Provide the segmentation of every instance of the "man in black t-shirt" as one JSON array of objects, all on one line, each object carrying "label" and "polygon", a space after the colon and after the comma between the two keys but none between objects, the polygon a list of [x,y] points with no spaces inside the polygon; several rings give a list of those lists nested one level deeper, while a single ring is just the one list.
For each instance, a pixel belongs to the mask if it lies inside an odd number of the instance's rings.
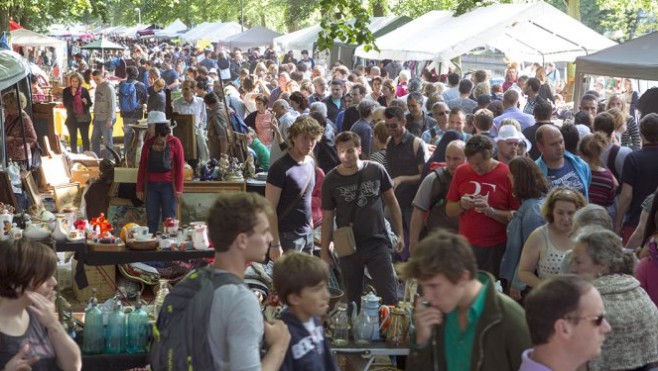
[{"label": "man in black t-shirt", "polygon": [[268,172],[268,177],[265,190],[265,196],[276,212],[270,214],[271,231],[273,238],[270,248],[270,258],[275,261],[286,251],[290,250],[303,251],[311,253],[314,242],[313,236],[311,200],[312,193],[315,186],[315,163],[311,155],[316,144],[322,135],[323,129],[317,121],[310,116],[304,115],[299,117],[288,130],[289,152],[272,164]]},{"label": "man in black t-shirt", "polygon": [[348,302],[360,303],[359,298],[363,291],[364,268],[367,267],[376,291],[382,298],[382,304],[389,305],[395,304],[397,300],[397,282],[394,275],[390,251],[391,244],[383,211],[383,201],[389,207],[394,230],[396,234],[395,250],[400,253],[403,247],[402,216],[393,188],[393,183],[383,166],[376,162],[364,161],[360,160],[361,148],[360,136],[352,132],[344,132],[336,136],[336,149],[341,163],[326,175],[322,189],[322,204],[323,216],[321,242],[321,258],[332,265],[329,250],[335,220],[338,227],[352,225],[357,249],[354,254],[341,257],[339,262],[343,276]]}]

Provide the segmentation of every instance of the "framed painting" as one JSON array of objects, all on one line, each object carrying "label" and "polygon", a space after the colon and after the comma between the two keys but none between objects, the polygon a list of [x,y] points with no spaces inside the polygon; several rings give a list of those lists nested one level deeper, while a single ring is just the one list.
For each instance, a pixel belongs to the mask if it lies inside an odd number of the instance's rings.
[{"label": "framed painting", "polygon": [[207,182],[195,181],[186,181],[184,184],[184,191],[181,200],[178,205],[177,214],[177,219],[180,220],[180,225],[188,225],[192,222],[199,221],[205,221],[217,195],[217,194],[227,192],[246,192],[246,183],[242,182],[223,182],[211,181]]},{"label": "framed painting", "polygon": [[79,204],[79,199],[80,183],[70,183],[68,184],[57,185],[53,186],[53,191],[56,210],[60,212],[65,209],[75,209]]},{"label": "framed painting", "polygon": [[26,193],[32,205],[35,205],[38,210],[42,210],[45,208],[43,202],[41,198],[37,184],[31,172],[25,172],[21,179],[22,185],[23,185],[23,189]]},{"label": "framed painting", "polygon": [[11,207],[17,208],[18,204],[12,188],[10,177],[8,173],[0,170],[0,200],[3,204],[13,206]]}]

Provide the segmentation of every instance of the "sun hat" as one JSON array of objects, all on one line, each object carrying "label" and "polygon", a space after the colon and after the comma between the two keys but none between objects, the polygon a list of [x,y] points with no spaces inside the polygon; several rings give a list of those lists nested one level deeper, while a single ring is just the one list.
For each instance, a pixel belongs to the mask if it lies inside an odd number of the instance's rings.
[{"label": "sun hat", "polygon": [[510,139],[515,139],[519,141],[523,140],[526,145],[526,151],[530,151],[532,145],[530,141],[512,125],[504,125],[498,129],[498,136],[494,140],[496,143],[500,141],[506,141]]},{"label": "sun hat", "polygon": [[170,122],[166,117],[165,113],[160,111],[152,111],[148,113],[147,122],[147,124],[169,124]]}]

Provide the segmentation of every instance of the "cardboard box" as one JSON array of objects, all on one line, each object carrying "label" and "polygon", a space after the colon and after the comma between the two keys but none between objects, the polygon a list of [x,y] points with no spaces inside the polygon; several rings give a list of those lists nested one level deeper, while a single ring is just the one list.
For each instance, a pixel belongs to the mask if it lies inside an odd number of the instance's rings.
[{"label": "cardboard box", "polygon": [[128,168],[118,167],[114,169],[114,182],[119,183],[137,183],[138,168]]},{"label": "cardboard box", "polygon": [[100,175],[99,168],[88,168],[85,170],[81,170],[71,169],[71,182],[77,182],[82,185],[86,185],[91,179],[98,178]]},{"label": "cardboard box", "polygon": [[[102,302],[114,296],[116,292],[116,267],[113,265],[105,265],[103,266],[85,266],[85,273],[87,277],[88,285],[85,289],[80,289],[74,279],[73,282],[73,291],[77,300],[86,302],[92,295],[92,291],[94,288],[98,289],[97,296],[98,301]],[[72,266],[72,271],[75,272],[78,262],[74,258]]]}]

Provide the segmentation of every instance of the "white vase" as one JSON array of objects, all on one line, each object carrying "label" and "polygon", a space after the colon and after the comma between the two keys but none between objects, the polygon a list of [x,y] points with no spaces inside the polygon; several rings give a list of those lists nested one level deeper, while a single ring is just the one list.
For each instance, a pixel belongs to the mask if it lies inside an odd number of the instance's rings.
[{"label": "white vase", "polygon": [[65,214],[55,214],[55,227],[53,232],[53,236],[57,242],[63,242],[67,240],[68,230],[67,220]]}]

